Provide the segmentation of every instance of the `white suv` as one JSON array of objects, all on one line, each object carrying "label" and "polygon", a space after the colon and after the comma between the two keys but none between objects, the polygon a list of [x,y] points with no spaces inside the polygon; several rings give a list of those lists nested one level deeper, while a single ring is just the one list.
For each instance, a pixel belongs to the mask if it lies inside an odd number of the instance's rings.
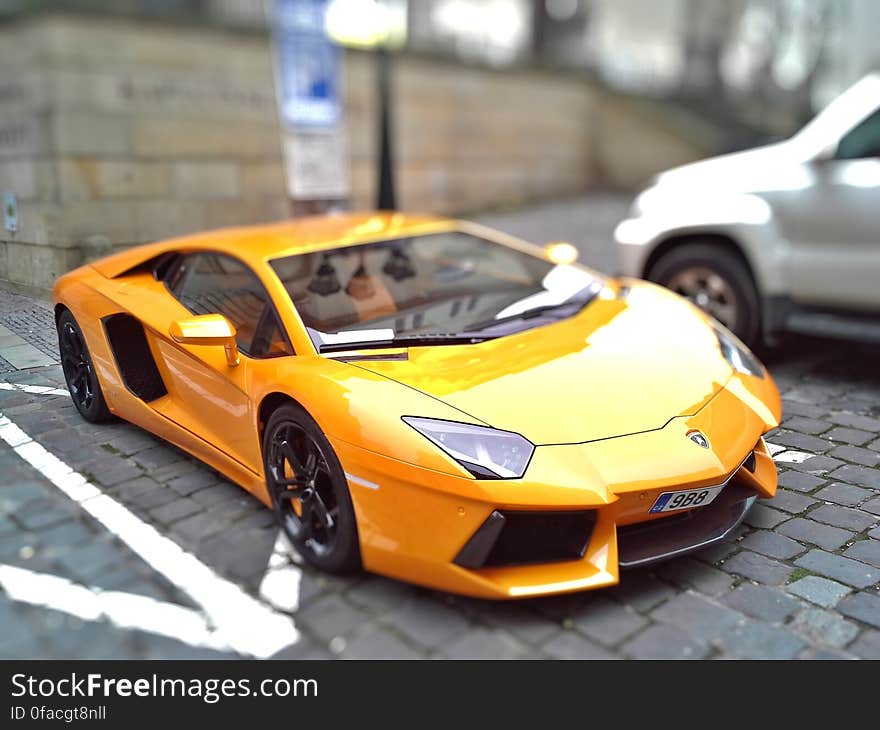
[{"label": "white suv", "polygon": [[697,162],[662,173],[634,200],[629,217],[618,225],[615,232],[622,274],[656,281],[695,302],[749,343],[773,342],[776,335],[785,330],[832,336],[880,339],[880,72],[867,76],[835,100],[796,135],[781,143]]}]

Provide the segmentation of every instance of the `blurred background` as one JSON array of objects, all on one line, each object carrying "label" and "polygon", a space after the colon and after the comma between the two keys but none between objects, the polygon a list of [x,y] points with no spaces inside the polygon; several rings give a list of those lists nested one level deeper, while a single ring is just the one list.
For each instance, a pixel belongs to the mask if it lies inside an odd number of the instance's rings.
[{"label": "blurred background", "polygon": [[[787,136],[878,62],[875,29],[880,26],[880,3],[865,0],[327,0],[324,30],[342,50],[322,61],[320,51],[285,55],[310,3],[245,0],[0,0],[0,182],[6,224],[0,232],[0,280],[45,291],[59,274],[109,249],[213,227],[278,219],[299,210],[290,199],[345,199],[355,208],[377,207],[383,158],[393,177],[396,206],[402,209],[478,216],[548,201],[548,214],[523,220],[516,231],[535,237],[608,238],[630,195],[661,170],[712,155]],[[338,64],[337,88],[311,87],[312,98],[330,100],[329,117],[299,121],[284,105],[294,63]],[[614,192],[600,211],[551,207],[597,191]],[[598,229],[579,231],[585,218],[602,221]],[[321,178],[308,190],[297,186],[297,178]],[[595,265],[611,265],[611,254],[596,253]],[[561,219],[568,229],[552,228]]]}]

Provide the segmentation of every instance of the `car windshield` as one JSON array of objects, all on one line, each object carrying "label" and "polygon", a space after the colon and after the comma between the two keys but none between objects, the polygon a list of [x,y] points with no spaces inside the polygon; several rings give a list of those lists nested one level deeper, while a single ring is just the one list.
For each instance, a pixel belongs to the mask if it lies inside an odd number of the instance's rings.
[{"label": "car windshield", "polygon": [[319,352],[412,344],[452,344],[496,338],[575,314],[595,296],[603,284],[593,275],[578,266],[552,263],[533,255],[462,231],[450,231],[288,256],[270,262],[287,291]]}]

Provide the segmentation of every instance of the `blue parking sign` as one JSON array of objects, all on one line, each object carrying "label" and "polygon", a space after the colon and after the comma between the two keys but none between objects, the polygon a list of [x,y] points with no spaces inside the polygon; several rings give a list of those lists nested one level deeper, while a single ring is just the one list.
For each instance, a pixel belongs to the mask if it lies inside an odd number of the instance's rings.
[{"label": "blue parking sign", "polygon": [[275,0],[273,20],[280,115],[285,128],[308,127],[333,127],[338,124],[341,116],[339,97],[339,50],[328,38],[325,31],[325,22],[328,0]]}]

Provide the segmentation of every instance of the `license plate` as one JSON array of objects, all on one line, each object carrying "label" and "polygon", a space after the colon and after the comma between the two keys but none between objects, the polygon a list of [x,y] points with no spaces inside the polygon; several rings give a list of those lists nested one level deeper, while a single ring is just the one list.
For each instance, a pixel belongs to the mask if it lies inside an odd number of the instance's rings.
[{"label": "license plate", "polygon": [[661,494],[650,509],[650,513],[668,512],[696,508],[706,506],[714,500],[723,488],[723,486],[667,492]]}]

